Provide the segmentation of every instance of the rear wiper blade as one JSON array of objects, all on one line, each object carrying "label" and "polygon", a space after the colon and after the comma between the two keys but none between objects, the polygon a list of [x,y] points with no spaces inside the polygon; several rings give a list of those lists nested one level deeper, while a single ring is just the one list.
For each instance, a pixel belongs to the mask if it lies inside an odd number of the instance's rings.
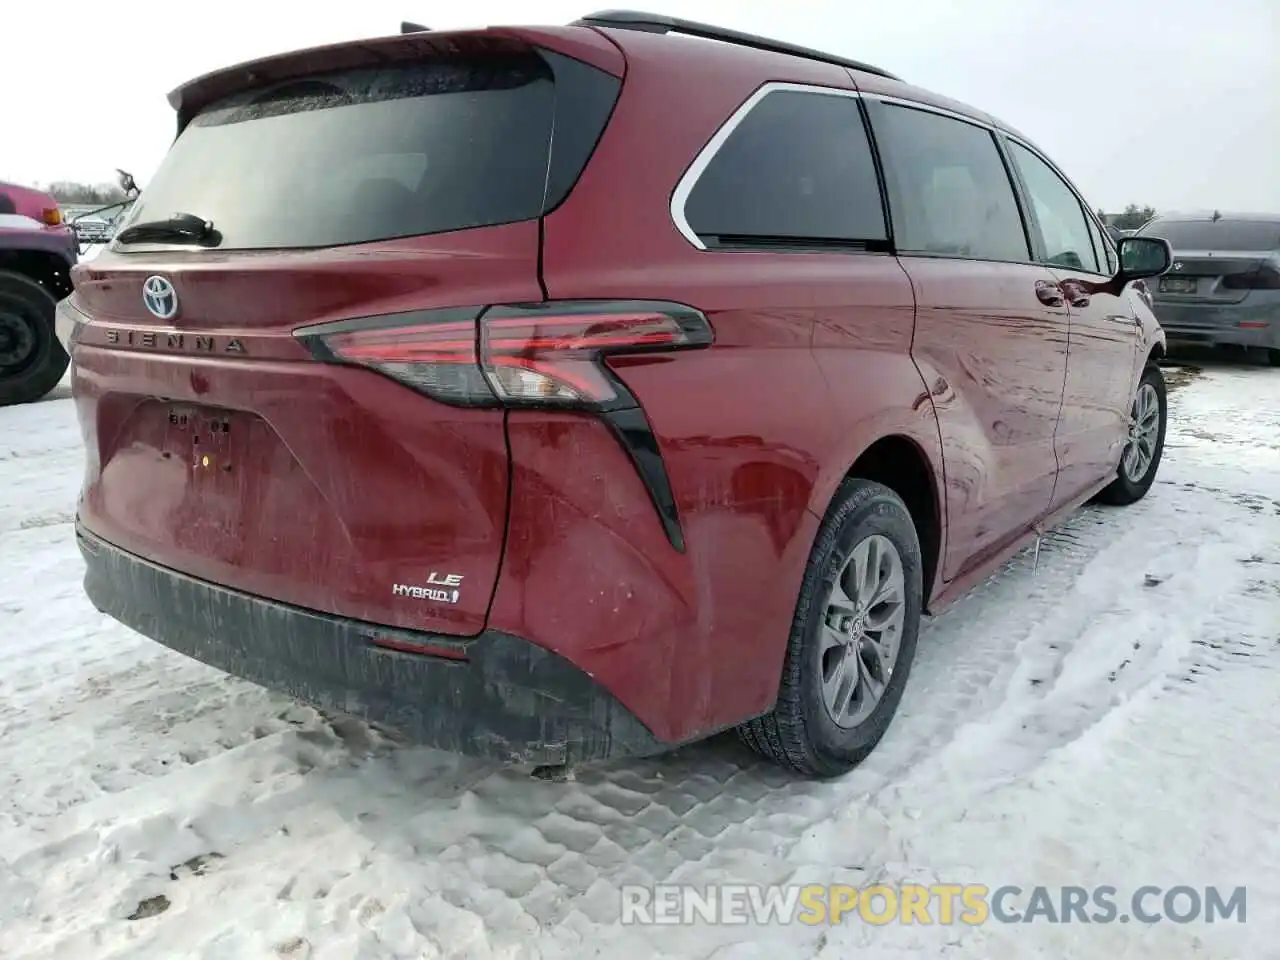
[{"label": "rear wiper blade", "polygon": [[116,239],[117,243],[124,244],[143,242],[174,243],[186,243],[212,247],[220,244],[222,239],[212,222],[188,213],[176,213],[167,219],[142,222],[131,226],[120,232]]}]

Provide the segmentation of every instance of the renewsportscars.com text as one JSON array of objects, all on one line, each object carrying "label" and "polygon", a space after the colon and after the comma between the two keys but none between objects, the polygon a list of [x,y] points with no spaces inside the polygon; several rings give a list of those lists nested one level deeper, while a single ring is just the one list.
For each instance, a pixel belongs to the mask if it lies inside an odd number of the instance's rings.
[{"label": "renewsportscars.com text", "polygon": [[772,886],[729,884],[703,886],[656,885],[622,887],[622,923],[639,925],[718,924],[833,924],[855,922],[874,924],[952,924],[979,925],[991,923],[1107,924],[1111,923],[1174,924],[1247,922],[1247,888],[1143,885],[1125,893],[1112,886],[989,886],[977,884],[904,884],[895,886],[809,885]]}]

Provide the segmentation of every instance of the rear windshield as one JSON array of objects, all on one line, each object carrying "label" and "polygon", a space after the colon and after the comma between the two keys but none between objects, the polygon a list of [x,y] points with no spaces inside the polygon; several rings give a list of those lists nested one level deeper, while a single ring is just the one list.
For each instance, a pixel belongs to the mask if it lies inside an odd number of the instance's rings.
[{"label": "rear windshield", "polygon": [[1187,221],[1161,220],[1150,222],[1141,229],[1142,234],[1167,239],[1173,248],[1185,250],[1222,251],[1268,251],[1280,248],[1280,221],[1231,220],[1223,218],[1216,221],[1208,220]]},{"label": "rear windshield", "polygon": [[[132,211],[131,223],[165,219],[181,211],[212,221],[225,250],[342,245],[520,221],[542,215],[548,196],[548,168],[556,102],[556,59],[574,65],[573,80],[588,72],[616,96],[616,80],[575,61],[530,52],[453,58],[320,74],[230,96],[198,113],[180,135]],[[596,108],[586,149],[592,148],[613,103],[607,96],[603,114]],[[580,143],[574,177],[587,159]]]}]

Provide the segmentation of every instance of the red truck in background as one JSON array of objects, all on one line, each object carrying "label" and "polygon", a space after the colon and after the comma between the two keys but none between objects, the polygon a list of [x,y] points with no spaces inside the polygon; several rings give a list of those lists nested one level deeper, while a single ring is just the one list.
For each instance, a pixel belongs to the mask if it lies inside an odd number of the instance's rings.
[{"label": "red truck in background", "polygon": [[43,397],[59,383],[70,361],[55,333],[55,303],[71,292],[70,269],[78,260],[78,238],[73,228],[66,223],[55,199],[45,192],[0,181],[0,406],[34,401]]}]

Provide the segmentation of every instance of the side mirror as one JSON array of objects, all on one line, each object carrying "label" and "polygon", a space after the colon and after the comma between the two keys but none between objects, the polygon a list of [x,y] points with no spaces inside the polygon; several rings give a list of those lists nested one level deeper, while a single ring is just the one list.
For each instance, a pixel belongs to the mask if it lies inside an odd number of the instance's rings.
[{"label": "side mirror", "polygon": [[1149,236],[1126,236],[1121,239],[1118,245],[1118,252],[1120,268],[1116,279],[1123,283],[1141,279],[1156,277],[1168,271],[1172,263],[1172,252],[1170,244],[1162,238]]},{"label": "side mirror", "polygon": [[140,192],[132,175],[125,171],[117,168],[118,182],[126,197],[130,197]]}]

